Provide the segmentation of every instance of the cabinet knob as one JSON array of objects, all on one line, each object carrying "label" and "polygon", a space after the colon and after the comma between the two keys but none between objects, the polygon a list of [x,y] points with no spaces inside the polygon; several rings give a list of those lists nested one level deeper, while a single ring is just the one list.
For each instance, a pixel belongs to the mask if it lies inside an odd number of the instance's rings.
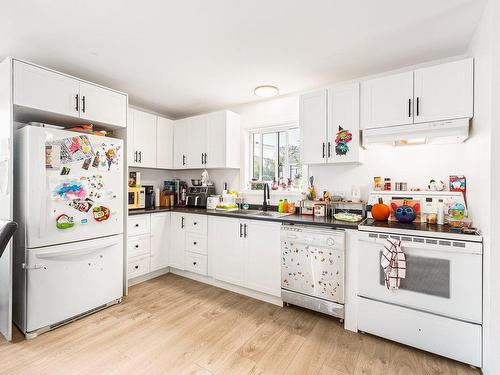
[{"label": "cabinet knob", "polygon": [[193,262],[193,265],[196,265],[197,263],[198,262]]},{"label": "cabinet knob", "polygon": [[197,225],[197,222],[194,222],[194,225]]},{"label": "cabinet knob", "polygon": [[197,245],[197,242],[193,242],[194,245]]},{"label": "cabinet knob", "polygon": [[135,224],[135,227],[139,227],[139,224]]},{"label": "cabinet knob", "polygon": [[137,244],[136,243],[135,248],[139,248],[139,245]]},{"label": "cabinet knob", "polygon": [[133,268],[138,269],[140,267],[137,265]]}]

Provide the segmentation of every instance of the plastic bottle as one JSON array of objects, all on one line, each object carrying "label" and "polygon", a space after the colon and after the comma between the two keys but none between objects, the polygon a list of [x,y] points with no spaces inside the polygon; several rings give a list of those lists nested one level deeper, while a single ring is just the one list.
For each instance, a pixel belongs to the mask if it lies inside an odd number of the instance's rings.
[{"label": "plastic bottle", "polygon": [[283,204],[283,211],[281,212],[287,213],[288,211],[288,207],[289,205],[287,199],[284,199]]},{"label": "plastic bottle", "polygon": [[284,212],[283,209],[283,204],[284,206],[283,202],[284,203],[282,199],[280,199],[278,205],[278,212],[282,213]]}]

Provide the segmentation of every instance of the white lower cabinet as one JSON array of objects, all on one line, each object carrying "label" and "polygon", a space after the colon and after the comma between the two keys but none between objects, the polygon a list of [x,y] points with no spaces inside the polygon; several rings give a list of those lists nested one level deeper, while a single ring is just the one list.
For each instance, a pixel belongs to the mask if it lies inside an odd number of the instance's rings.
[{"label": "white lower cabinet", "polygon": [[150,272],[150,259],[149,255],[145,255],[137,257],[129,258],[128,263],[128,279],[132,279],[139,276],[146,274]]},{"label": "white lower cabinet", "polygon": [[280,274],[281,270],[280,261],[280,223],[252,220],[243,220],[228,218],[221,218],[209,217],[209,225],[208,246],[211,275],[216,279],[279,297],[281,293]]},{"label": "white lower cabinet", "polygon": [[184,268],[184,262],[186,242],[186,213],[171,212],[171,224],[170,229],[171,245],[169,255],[169,265],[172,267],[183,270]]},{"label": "white lower cabinet", "polygon": [[150,237],[151,249],[150,254],[151,260],[150,264],[151,272],[167,267],[169,264],[170,232],[170,226],[171,216],[169,212],[164,213],[151,214],[151,232]]}]

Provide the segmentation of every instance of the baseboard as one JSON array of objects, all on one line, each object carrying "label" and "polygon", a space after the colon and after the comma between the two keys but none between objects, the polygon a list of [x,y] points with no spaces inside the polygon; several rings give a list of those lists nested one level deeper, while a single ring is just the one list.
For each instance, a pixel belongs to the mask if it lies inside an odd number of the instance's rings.
[{"label": "baseboard", "polygon": [[165,267],[165,268],[154,271],[128,280],[128,285],[129,287],[146,281],[160,276],[166,274],[170,272],[170,267]]},{"label": "baseboard", "polygon": [[211,278],[213,277],[197,274],[189,271],[181,270],[174,268],[170,267],[170,272],[174,274],[217,287],[250,297],[259,300],[276,305],[281,307],[283,306],[283,302],[280,297],[278,297],[255,291],[228,283]]}]

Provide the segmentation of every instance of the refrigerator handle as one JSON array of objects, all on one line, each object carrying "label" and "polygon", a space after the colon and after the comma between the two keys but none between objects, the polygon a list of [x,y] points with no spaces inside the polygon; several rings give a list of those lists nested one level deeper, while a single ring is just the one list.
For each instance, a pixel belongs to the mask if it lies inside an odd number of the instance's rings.
[{"label": "refrigerator handle", "polygon": [[113,246],[121,242],[115,240],[105,244],[99,244],[92,246],[82,248],[76,250],[73,248],[69,250],[61,251],[53,251],[43,252],[36,254],[36,257],[40,259],[52,259],[62,257],[77,257],[83,255],[87,255]]}]

